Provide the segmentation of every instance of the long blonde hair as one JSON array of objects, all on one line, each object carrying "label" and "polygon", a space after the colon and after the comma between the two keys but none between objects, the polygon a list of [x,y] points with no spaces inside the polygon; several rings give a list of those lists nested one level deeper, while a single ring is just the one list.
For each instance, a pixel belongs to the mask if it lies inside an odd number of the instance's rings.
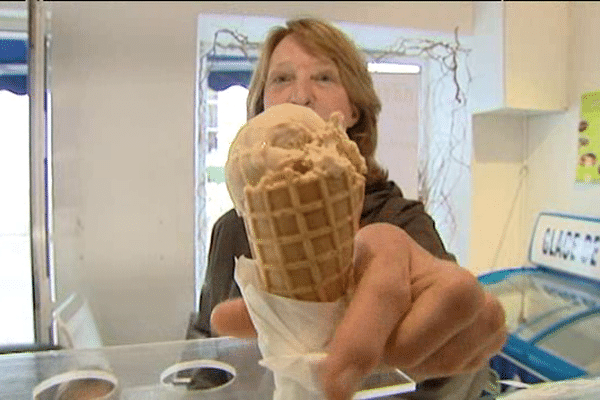
[{"label": "long blonde hair", "polygon": [[370,73],[367,68],[367,64],[362,54],[355,45],[343,32],[325,21],[313,18],[300,18],[286,21],[286,27],[280,26],[271,29],[263,45],[259,59],[250,84],[247,102],[247,113],[248,119],[253,117],[264,111],[264,93],[271,57],[277,45],[287,36],[293,34],[310,54],[325,56],[333,61],[339,70],[341,81],[348,95],[350,102],[359,112],[359,118],[356,124],[347,130],[347,134],[358,146],[361,153],[366,160],[368,169],[366,177],[368,183],[385,181],[389,174],[375,161],[375,153],[377,142],[377,118],[381,110],[381,103],[375,91]]}]

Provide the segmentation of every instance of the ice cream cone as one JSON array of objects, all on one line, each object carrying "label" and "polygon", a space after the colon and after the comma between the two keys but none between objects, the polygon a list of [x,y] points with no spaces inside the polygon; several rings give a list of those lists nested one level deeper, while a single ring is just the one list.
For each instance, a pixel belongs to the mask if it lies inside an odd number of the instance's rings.
[{"label": "ice cream cone", "polygon": [[349,169],[338,174],[312,173],[304,175],[292,174],[282,175],[281,179],[266,185],[246,186],[243,193],[246,210],[243,216],[252,254],[259,268],[264,287],[267,292],[299,300],[329,302],[334,301],[346,294],[353,283],[352,265],[353,239],[358,227],[364,199],[365,179],[363,175]]},{"label": "ice cream cone", "polygon": [[355,143],[346,134],[341,113],[335,111],[326,122],[312,109],[294,104],[284,103],[269,108],[246,123],[238,132],[230,148],[225,170],[227,187],[237,212],[243,217],[252,255],[260,272],[263,290],[288,298],[321,302],[332,302],[347,294],[353,283],[352,264],[354,236],[358,228],[364,197],[366,162]]}]

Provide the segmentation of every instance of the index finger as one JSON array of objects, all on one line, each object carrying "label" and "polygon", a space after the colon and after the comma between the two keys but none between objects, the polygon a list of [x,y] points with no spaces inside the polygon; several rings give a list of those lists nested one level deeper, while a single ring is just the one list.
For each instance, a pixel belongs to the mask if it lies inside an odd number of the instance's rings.
[{"label": "index finger", "polygon": [[243,298],[235,298],[219,303],[213,310],[211,314],[211,326],[214,331],[221,336],[232,336],[241,338],[256,337],[257,333],[255,329],[245,302]]},{"label": "index finger", "polygon": [[329,399],[346,399],[352,394],[361,377],[380,363],[388,337],[411,305],[410,277],[410,254],[406,240],[397,227],[387,224],[372,224],[360,230],[355,239],[355,266],[360,277],[355,293],[328,347],[328,355],[321,364],[323,387]]}]

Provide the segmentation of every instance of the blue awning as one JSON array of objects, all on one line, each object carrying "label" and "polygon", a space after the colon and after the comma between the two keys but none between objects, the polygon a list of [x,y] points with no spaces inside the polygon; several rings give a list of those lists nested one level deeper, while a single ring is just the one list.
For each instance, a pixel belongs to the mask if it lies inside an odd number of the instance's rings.
[{"label": "blue awning", "polygon": [[249,86],[253,71],[254,65],[257,60],[256,57],[249,58],[238,56],[216,55],[211,55],[207,57],[209,65],[208,85],[210,89],[217,91],[222,91],[232,86],[237,85],[245,87],[247,89]]},{"label": "blue awning", "polygon": [[[27,69],[28,41],[25,39],[0,39],[0,90],[7,90],[20,95],[28,94],[27,85]],[[211,65],[208,80],[208,86],[215,91],[222,91],[234,85],[238,85],[248,88],[250,83],[255,58],[248,59],[244,57],[218,56],[208,56]]]},{"label": "blue awning", "polygon": [[208,85],[212,90],[217,91],[222,91],[227,89],[232,86],[237,85],[245,87],[247,89],[249,85],[252,73],[252,71],[210,71],[208,78]]},{"label": "blue awning", "polygon": [[27,94],[27,62],[28,44],[27,40],[21,39],[0,39],[0,90],[7,90],[20,95]]}]

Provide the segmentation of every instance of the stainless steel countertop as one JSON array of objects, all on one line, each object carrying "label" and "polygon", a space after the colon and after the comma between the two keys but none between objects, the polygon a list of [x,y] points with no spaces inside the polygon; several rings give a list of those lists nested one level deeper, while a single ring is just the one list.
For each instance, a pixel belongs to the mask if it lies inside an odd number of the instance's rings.
[{"label": "stainless steel countertop", "polygon": [[[13,400],[32,399],[32,392],[37,385],[58,375],[77,370],[98,369],[109,372],[117,378],[122,399],[226,399],[263,400],[273,397],[273,377],[271,372],[257,363],[261,356],[256,341],[227,338],[214,338],[155,343],[103,347],[96,349],[66,350],[56,350],[0,355],[0,399]],[[235,376],[229,385],[209,390],[186,390],[184,385],[173,386],[161,384],[161,374],[173,365],[195,360],[211,360],[221,362],[235,368]]]}]

